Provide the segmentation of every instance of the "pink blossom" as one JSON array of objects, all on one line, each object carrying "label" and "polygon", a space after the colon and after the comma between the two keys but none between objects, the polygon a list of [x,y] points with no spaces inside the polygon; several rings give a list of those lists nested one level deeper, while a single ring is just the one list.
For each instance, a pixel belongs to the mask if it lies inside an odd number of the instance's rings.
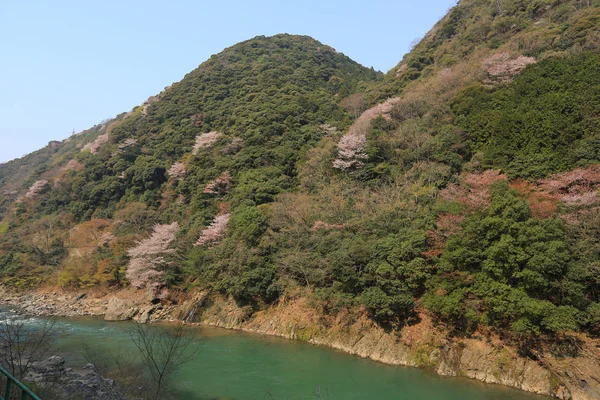
[{"label": "pink blossom", "polygon": [[561,196],[561,200],[568,206],[590,206],[596,203],[598,199],[597,195],[595,191],[585,192],[580,194],[578,193],[572,194],[568,194]]},{"label": "pink blossom", "polygon": [[568,206],[589,206],[595,204],[598,200],[597,190],[600,186],[600,165],[595,165],[588,168],[578,168],[574,170],[558,174],[554,174],[551,178],[540,181],[540,185],[546,192],[556,195]]},{"label": "pink blossom", "polygon": [[387,100],[363,112],[359,118],[354,123],[340,140],[338,144],[338,152],[336,160],[333,163],[333,167],[338,169],[345,170],[355,167],[360,167],[368,157],[364,151],[366,142],[366,136],[369,130],[371,121],[380,115],[387,116],[392,107],[399,99],[398,96]]},{"label": "pink blossom", "polygon": [[28,191],[25,195],[25,197],[30,198],[32,198],[38,194],[48,185],[48,181],[46,180],[38,180],[29,187]]},{"label": "pink blossom", "polygon": [[138,143],[137,139],[133,138],[129,138],[127,139],[126,139],[121,143],[118,145],[118,149],[122,149],[133,146],[134,145]]},{"label": "pink blossom", "polygon": [[153,258],[155,259],[139,258],[133,259],[128,263],[126,278],[130,281],[131,285],[137,288],[143,288],[156,283],[161,283],[165,272],[159,270],[164,265],[164,258]]},{"label": "pink blossom", "polygon": [[227,193],[229,189],[231,180],[231,176],[229,172],[230,171],[226,171],[221,174],[214,180],[208,183],[204,189],[202,193],[211,194],[216,194],[221,195]]},{"label": "pink blossom", "polygon": [[95,140],[89,143],[88,143],[83,147],[82,151],[87,150],[89,150],[91,154],[96,154],[102,145],[108,142],[109,138],[109,136],[108,132],[98,136]]},{"label": "pink blossom", "polygon": [[176,162],[168,169],[167,174],[171,177],[178,180],[183,180],[185,176],[186,172],[186,168],[184,163],[177,161],[179,162]]},{"label": "pink blossom", "polygon": [[212,131],[211,132],[205,133],[196,137],[195,145],[194,145],[192,153],[194,155],[196,155],[200,149],[209,147],[224,134],[220,133],[222,132]]},{"label": "pink blossom", "polygon": [[63,168],[65,171],[78,171],[82,170],[84,166],[81,163],[74,159],[69,160],[67,163]]},{"label": "pink blossom", "polygon": [[230,214],[226,213],[215,217],[215,218],[211,224],[203,230],[198,240],[195,244],[195,246],[199,246],[207,244],[212,245],[216,244],[225,234],[228,222],[230,218]]},{"label": "pink blossom", "polygon": [[151,236],[138,242],[136,246],[128,251],[130,257],[134,258],[175,252],[175,250],[169,248],[171,243],[175,240],[176,234],[179,229],[179,225],[176,221],[171,224],[156,224],[153,228],[153,232]]},{"label": "pink blossom", "polygon": [[170,263],[165,259],[166,255],[176,253],[175,249],[171,248],[171,244],[175,239],[180,226],[176,221],[171,224],[155,225],[151,236],[138,242],[135,247],[129,249],[128,254],[131,258],[127,268],[126,276],[133,287],[142,288],[151,285],[160,284],[164,273],[162,269]]},{"label": "pink blossom", "polygon": [[483,61],[483,67],[488,76],[487,82],[507,82],[511,80],[513,76],[518,75],[526,66],[537,62],[535,58],[521,55],[515,58],[511,58],[510,54],[504,52],[500,52],[492,55]]}]

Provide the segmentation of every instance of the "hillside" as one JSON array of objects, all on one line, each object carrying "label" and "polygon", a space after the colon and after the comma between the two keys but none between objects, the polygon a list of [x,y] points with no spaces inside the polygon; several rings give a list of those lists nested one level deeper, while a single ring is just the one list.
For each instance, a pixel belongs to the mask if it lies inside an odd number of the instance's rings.
[{"label": "hillside", "polygon": [[[183,79],[128,113],[60,142],[53,142],[47,148],[1,166],[4,211],[3,276],[19,285],[34,285],[50,275],[65,287],[89,286],[103,282],[110,286],[124,284],[123,264],[126,248],[156,223],[180,221],[188,243],[181,245],[183,253],[189,249],[202,230],[220,212],[227,214],[246,207],[246,201],[257,205],[272,201],[278,193],[291,190],[297,186],[297,161],[324,136],[350,125],[351,119],[337,101],[379,78],[378,73],[360,66],[336,51],[307,37],[280,35],[270,38],[258,37],[232,47],[213,57]],[[100,256],[89,240],[101,233],[115,236],[113,242],[123,243],[113,254]],[[168,274],[172,281],[185,284],[181,265]],[[45,232],[43,240],[30,233],[40,231],[39,223]],[[73,235],[73,228],[85,230],[87,236]],[[105,270],[97,271],[96,263],[107,263]],[[86,265],[72,271],[72,265]],[[121,221],[117,233],[116,219]]]},{"label": "hillside", "polygon": [[[385,76],[361,66],[312,38],[284,35],[255,38],[226,49],[140,107],[65,141],[0,167],[3,194],[0,233],[0,278],[3,284],[21,289],[50,286],[72,291],[93,289],[104,293],[132,287],[156,302],[175,305],[199,292],[230,299],[243,311],[240,323],[295,303],[309,304],[319,327],[312,340],[327,329],[351,330],[366,321],[409,347],[417,331],[431,339],[416,350],[419,356],[408,364],[431,367],[434,351],[438,350],[435,367],[443,370],[438,351],[457,343],[492,346],[549,372],[539,392],[563,398],[597,398],[600,394],[598,340],[600,321],[600,4],[587,1],[462,0]],[[514,373],[500,358],[494,368]],[[520,380],[499,381],[529,390]],[[459,369],[456,375],[472,375]]]}]

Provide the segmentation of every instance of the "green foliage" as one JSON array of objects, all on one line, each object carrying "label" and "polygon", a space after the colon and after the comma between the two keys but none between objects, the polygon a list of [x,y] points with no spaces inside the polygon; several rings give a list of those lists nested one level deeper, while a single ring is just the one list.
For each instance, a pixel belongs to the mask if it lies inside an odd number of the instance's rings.
[{"label": "green foliage", "polygon": [[573,282],[570,272],[574,265],[562,222],[554,219],[537,220],[531,217],[527,203],[521,199],[510,189],[504,180],[492,185],[492,202],[489,208],[466,219],[462,232],[449,238],[439,266],[442,275],[429,283],[430,289],[423,303],[442,318],[450,321],[455,320],[461,329],[475,328],[474,322],[483,322],[502,328],[508,328],[519,334],[554,333],[579,329],[578,310],[572,306],[580,304],[583,296],[577,281]]},{"label": "green foliage", "polygon": [[385,322],[396,319],[400,316],[406,316],[411,312],[414,306],[413,300],[409,293],[399,293],[395,295],[388,295],[379,287],[370,287],[363,292],[360,297],[361,302],[376,320]]},{"label": "green foliage", "polygon": [[250,205],[246,205],[237,208],[232,215],[229,225],[229,235],[235,240],[245,242],[250,245],[256,244],[268,226],[267,218],[254,206]]},{"label": "green foliage", "polygon": [[293,187],[292,179],[286,175],[278,167],[263,167],[239,174],[238,183],[233,192],[232,199],[232,203],[237,205],[249,200],[258,205],[274,201],[276,195]]},{"label": "green foliage", "polygon": [[467,131],[474,147],[484,154],[484,167],[502,168],[512,177],[539,179],[555,172],[571,169],[577,166],[587,166],[600,161],[600,118],[600,100],[597,95],[600,90],[600,54],[585,53],[575,57],[565,58],[551,58],[529,67],[511,83],[497,89],[489,89],[479,85],[466,89],[456,98],[453,107],[458,125]]},{"label": "green foliage", "polygon": [[[352,314],[361,309],[383,326],[397,328],[408,322],[420,305],[462,333],[472,333],[482,324],[522,340],[579,329],[600,332],[600,242],[593,208],[579,223],[564,224],[560,218],[534,219],[527,201],[502,182],[492,187],[492,204],[479,208],[468,204],[469,196],[487,205],[487,189],[468,184],[469,173],[498,167],[511,176],[533,180],[556,172],[600,162],[598,78],[597,8],[572,0],[500,1],[462,0],[386,77],[307,37],[284,35],[252,38],[217,54],[147,103],[89,130],[0,167],[0,238],[0,277],[3,282],[23,289],[53,277],[61,287],[122,286],[128,250],[156,224],[178,222],[177,249],[164,272],[165,285],[179,289],[194,286],[214,289],[258,310],[294,289],[311,294],[322,312]],[[362,166],[344,174],[330,167],[340,135],[369,103],[400,95],[389,113],[364,126],[366,159]],[[540,60],[509,82],[490,88],[477,83],[483,56],[516,50]],[[91,230],[94,242],[109,241],[88,251],[81,266],[65,250],[80,222],[90,219],[105,219],[106,229]],[[218,216],[228,218],[228,224],[213,240],[194,247],[202,231]],[[31,184],[43,178],[51,182],[38,197],[15,203]],[[195,146],[197,138],[210,132],[215,141]],[[181,167],[176,175],[167,172],[175,163]],[[218,179],[227,181],[216,191],[214,184]],[[49,216],[64,223],[47,224]]]}]

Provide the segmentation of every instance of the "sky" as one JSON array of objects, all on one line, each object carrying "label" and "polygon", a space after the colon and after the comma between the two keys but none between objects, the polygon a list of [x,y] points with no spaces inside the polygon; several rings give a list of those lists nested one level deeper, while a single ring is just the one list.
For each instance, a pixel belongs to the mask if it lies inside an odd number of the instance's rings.
[{"label": "sky", "polygon": [[74,1],[58,0],[0,0],[0,141],[0,163],[19,157],[44,146],[51,140],[60,140],[134,107],[185,75],[211,56],[234,44],[258,35],[268,36],[280,33],[309,35],[366,66],[386,72],[399,62],[414,40],[421,37],[455,4],[457,0],[423,0],[419,1],[387,0],[301,0],[295,1],[255,0],[251,1],[133,0]]}]

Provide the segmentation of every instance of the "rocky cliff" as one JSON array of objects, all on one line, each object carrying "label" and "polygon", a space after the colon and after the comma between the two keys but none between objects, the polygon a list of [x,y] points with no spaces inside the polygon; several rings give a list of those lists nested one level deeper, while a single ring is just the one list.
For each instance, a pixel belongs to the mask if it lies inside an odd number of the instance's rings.
[{"label": "rocky cliff", "polygon": [[600,341],[573,335],[568,341],[576,347],[571,357],[558,356],[559,349],[548,349],[547,353],[537,355],[537,360],[520,356],[516,350],[491,334],[478,334],[468,338],[450,338],[442,328],[434,326],[426,313],[421,313],[419,323],[404,327],[399,333],[387,331],[365,316],[357,318],[327,317],[317,311],[303,295],[285,299],[262,311],[254,312],[251,306],[239,306],[232,300],[203,291],[177,305],[168,306],[152,304],[138,291],[126,290],[108,295],[81,294],[62,294],[47,292],[32,292],[25,294],[11,294],[0,288],[2,303],[21,307],[24,312],[35,314],[70,316],[86,315],[101,316],[108,320],[134,320],[142,323],[179,320],[189,324],[201,324],[299,340],[340,350],[347,353],[389,364],[426,368],[444,376],[467,377],[488,383],[505,385],[530,392],[562,399],[589,400],[600,398]]}]

